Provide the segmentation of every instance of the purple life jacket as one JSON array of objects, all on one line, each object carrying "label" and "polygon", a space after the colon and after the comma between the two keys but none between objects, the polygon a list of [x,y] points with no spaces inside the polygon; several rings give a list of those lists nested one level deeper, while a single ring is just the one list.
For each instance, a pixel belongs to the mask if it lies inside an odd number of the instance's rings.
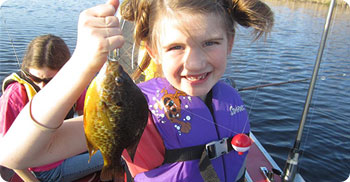
[{"label": "purple life jacket", "polygon": [[[183,148],[199,145],[204,145],[213,141],[217,141],[226,137],[232,137],[237,134],[242,133],[249,133],[250,127],[247,113],[243,103],[237,91],[232,87],[220,80],[212,89],[212,106],[213,116],[203,100],[198,97],[188,95],[172,87],[166,79],[162,78],[155,78],[140,84],[139,85],[149,103],[149,108],[152,114],[153,120],[163,140],[164,145],[167,150]],[[164,181],[193,181],[198,182],[203,181],[199,168],[199,160],[191,160],[161,165],[156,168],[146,172],[135,175],[135,181],[149,182]],[[235,181],[237,176],[243,165],[247,152],[241,156],[235,150],[214,159],[210,160],[220,181]]]}]

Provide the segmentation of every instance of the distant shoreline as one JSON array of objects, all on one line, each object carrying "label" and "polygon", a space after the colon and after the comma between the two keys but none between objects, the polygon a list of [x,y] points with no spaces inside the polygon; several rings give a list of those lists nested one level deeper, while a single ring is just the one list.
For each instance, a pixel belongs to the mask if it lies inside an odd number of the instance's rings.
[{"label": "distant shoreline", "polygon": [[[323,4],[327,5],[330,4],[331,0],[265,0],[268,1],[283,1],[298,2],[312,3]],[[342,6],[348,6],[346,2],[343,0],[336,0],[336,4]]]}]

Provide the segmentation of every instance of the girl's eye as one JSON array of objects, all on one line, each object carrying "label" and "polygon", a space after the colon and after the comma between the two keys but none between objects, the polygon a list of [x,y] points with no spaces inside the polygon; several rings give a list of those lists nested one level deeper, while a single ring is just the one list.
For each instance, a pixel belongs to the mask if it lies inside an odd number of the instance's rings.
[{"label": "girl's eye", "polygon": [[205,48],[207,46],[211,46],[215,44],[216,44],[218,43],[211,41],[209,41],[207,42],[204,43]]},{"label": "girl's eye", "polygon": [[167,51],[175,50],[179,50],[183,48],[180,46],[174,46],[172,47]]}]

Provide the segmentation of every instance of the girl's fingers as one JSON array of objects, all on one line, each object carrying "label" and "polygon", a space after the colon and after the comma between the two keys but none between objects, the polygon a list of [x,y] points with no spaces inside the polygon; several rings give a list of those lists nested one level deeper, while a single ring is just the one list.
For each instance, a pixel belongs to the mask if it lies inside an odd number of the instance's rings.
[{"label": "girl's fingers", "polygon": [[112,16],[115,15],[116,11],[118,8],[119,4],[119,0],[108,0],[106,4],[102,4],[92,8],[85,10],[86,12],[87,13],[93,16],[102,17],[108,16]]},{"label": "girl's fingers", "polygon": [[89,26],[97,28],[106,28],[115,27],[119,27],[119,22],[118,18],[114,16],[98,17],[90,16],[84,23],[85,26]]},{"label": "girl's fingers", "polygon": [[123,36],[119,35],[115,36],[112,36],[108,38],[107,39],[109,44],[108,48],[109,46],[109,51],[111,51],[117,48],[121,48],[123,45],[125,41]]},{"label": "girl's fingers", "polygon": [[91,29],[87,35],[85,36],[91,36],[96,37],[107,38],[115,36],[122,36],[122,30],[120,28],[116,27],[108,27],[110,28],[105,28]]},{"label": "girl's fingers", "polygon": [[119,27],[119,21],[117,17],[115,16],[107,16],[103,18],[104,24],[109,27]]},{"label": "girl's fingers", "polygon": [[109,0],[105,3],[108,4],[110,4],[114,6],[115,10],[117,10],[119,5],[119,0]]},{"label": "girl's fingers", "polygon": [[103,4],[96,6],[83,11],[83,14],[87,14],[87,15],[99,17],[112,16],[116,13],[116,10],[114,6],[110,4]]},{"label": "girl's fingers", "polygon": [[102,65],[106,60],[108,52],[121,47],[124,43],[124,39],[119,24],[118,18],[114,16],[117,6],[118,8],[119,1],[113,0],[109,0],[107,4],[102,4],[84,11],[80,14],[78,28],[78,36],[76,49],[74,54],[80,57],[84,57],[84,59],[80,58],[79,60],[83,60],[91,69],[89,70],[99,70]]}]

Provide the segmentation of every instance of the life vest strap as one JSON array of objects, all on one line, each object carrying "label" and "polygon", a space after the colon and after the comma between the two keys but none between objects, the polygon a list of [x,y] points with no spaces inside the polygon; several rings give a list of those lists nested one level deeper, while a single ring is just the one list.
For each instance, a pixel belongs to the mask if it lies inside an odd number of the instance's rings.
[{"label": "life vest strap", "polygon": [[[220,140],[211,142],[207,144],[194,146],[190,147],[174,149],[166,149],[165,152],[163,164],[179,162],[199,159],[199,167],[201,175],[205,182],[219,182],[220,180],[217,175],[210,161],[211,160],[217,158],[230,152],[234,150],[231,143],[233,137],[227,137],[229,138],[224,138]],[[242,175],[238,181],[244,181],[244,175]]]},{"label": "life vest strap", "polygon": [[225,138],[221,140],[211,142],[207,144],[194,146],[190,147],[174,149],[166,149],[163,163],[171,163],[185,161],[200,159],[201,159],[203,153],[205,150],[207,154],[209,159],[214,159],[229,152],[233,150],[233,149],[230,143],[233,137],[229,137],[231,138]]},{"label": "life vest strap", "polygon": [[231,143],[232,137],[228,138],[224,138],[220,140],[211,142],[207,144],[203,145],[199,145],[190,147],[175,149],[168,150],[166,149],[163,163],[171,163],[185,161],[200,159],[199,166],[200,172],[203,179],[207,182],[219,182],[220,180],[217,175],[210,161],[212,159],[214,159],[228,153],[233,150]]}]

